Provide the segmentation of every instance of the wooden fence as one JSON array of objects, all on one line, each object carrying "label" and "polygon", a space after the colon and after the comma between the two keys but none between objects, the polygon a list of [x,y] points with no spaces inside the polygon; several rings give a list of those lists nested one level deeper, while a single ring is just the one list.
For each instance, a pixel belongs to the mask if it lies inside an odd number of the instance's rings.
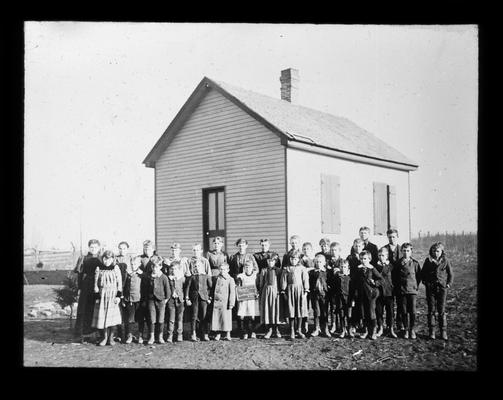
[{"label": "wooden fence", "polygon": [[70,270],[74,268],[80,255],[80,251],[41,251],[35,250],[30,254],[24,254],[24,271],[45,271],[66,270]]},{"label": "wooden fence", "polygon": [[457,251],[467,254],[477,254],[477,234],[472,232],[465,233],[464,231],[460,233],[451,232],[453,233],[446,232],[442,233],[438,232],[432,235],[429,231],[426,232],[418,232],[417,237],[410,239],[414,247],[428,249],[434,242],[442,242],[448,252]]}]

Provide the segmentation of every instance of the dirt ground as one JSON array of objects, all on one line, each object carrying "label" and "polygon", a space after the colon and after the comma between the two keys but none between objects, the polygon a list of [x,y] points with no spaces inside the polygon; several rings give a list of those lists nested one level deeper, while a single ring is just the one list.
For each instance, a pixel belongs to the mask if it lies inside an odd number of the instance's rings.
[{"label": "dirt ground", "polygon": [[[477,256],[459,254],[452,257],[456,278],[447,298],[447,308],[449,328],[449,340],[445,342],[439,339],[432,341],[427,339],[426,314],[426,305],[423,285],[418,296],[418,340],[410,340],[381,337],[374,341],[363,339],[313,338],[289,340],[283,338],[264,340],[261,333],[257,339],[241,340],[236,337],[231,341],[189,342],[158,345],[118,344],[114,346],[99,347],[91,343],[80,343],[73,338],[68,318],[34,318],[26,316],[32,303],[53,300],[52,289],[57,286],[45,285],[28,285],[24,287],[24,366],[77,367],[160,368],[275,370],[356,370],[477,370]],[[415,253],[415,257],[422,263],[425,255]]]}]

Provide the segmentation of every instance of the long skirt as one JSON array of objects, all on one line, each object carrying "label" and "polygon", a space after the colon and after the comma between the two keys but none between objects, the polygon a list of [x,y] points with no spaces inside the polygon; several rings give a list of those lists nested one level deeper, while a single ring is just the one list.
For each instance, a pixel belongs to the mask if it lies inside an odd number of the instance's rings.
[{"label": "long skirt", "polygon": [[93,293],[94,278],[93,276],[89,276],[83,280],[81,289],[78,300],[77,311],[75,326],[75,333],[79,335],[86,335],[90,334],[96,330],[92,326],[94,306],[94,291]]},{"label": "long skirt", "polygon": [[100,299],[96,301],[94,308],[92,326],[98,329],[103,329],[121,324],[121,315],[118,303],[115,302],[117,291],[112,288],[103,288],[100,293]]},{"label": "long skirt", "polygon": [[211,307],[211,321],[210,330],[215,331],[232,331],[232,310],[222,307]]},{"label": "long skirt", "polygon": [[281,323],[281,298],[276,286],[268,285],[263,288],[260,297],[260,308],[261,324],[277,324]]},{"label": "long skirt", "polygon": [[291,284],[286,287],[286,299],[287,305],[286,316],[290,318],[294,318],[296,317],[301,318],[308,317],[307,295],[304,293],[304,289],[302,284],[297,285]]}]

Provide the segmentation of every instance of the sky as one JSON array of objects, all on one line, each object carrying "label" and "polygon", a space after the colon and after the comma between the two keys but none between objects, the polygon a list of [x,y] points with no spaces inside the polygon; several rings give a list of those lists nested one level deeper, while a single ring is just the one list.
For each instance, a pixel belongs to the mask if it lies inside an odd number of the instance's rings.
[{"label": "sky", "polygon": [[154,239],[154,169],[143,166],[142,161],[204,76],[280,99],[280,70],[292,67],[300,73],[299,104],[347,118],[374,134],[420,165],[410,176],[412,232],[477,232],[478,33],[476,25],[348,25],[82,22],[25,22],[24,236],[25,247],[71,249],[72,244],[85,249],[88,239],[97,237],[109,248],[126,239],[137,252],[144,239]]}]

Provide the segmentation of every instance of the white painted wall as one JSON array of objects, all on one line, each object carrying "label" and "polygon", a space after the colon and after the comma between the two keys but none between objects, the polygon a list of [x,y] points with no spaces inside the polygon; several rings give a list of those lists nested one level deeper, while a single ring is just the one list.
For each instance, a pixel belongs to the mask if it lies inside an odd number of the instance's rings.
[{"label": "white painted wall", "polygon": [[[319,251],[318,241],[324,236],[341,243],[343,250],[343,256],[349,254],[350,248],[354,239],[358,237],[358,231],[361,226],[368,226],[371,230],[371,241],[380,247],[388,242],[385,235],[373,235],[373,182],[383,182],[396,187],[397,212],[397,220],[400,244],[409,240],[409,203],[408,172],[343,160],[325,155],[315,154],[295,149],[287,148],[287,193],[288,235],[299,234],[304,242],[308,241],[312,243],[316,251]],[[322,234],[321,229],[321,190],[320,185],[322,173],[336,175],[340,177],[341,234]]]}]

